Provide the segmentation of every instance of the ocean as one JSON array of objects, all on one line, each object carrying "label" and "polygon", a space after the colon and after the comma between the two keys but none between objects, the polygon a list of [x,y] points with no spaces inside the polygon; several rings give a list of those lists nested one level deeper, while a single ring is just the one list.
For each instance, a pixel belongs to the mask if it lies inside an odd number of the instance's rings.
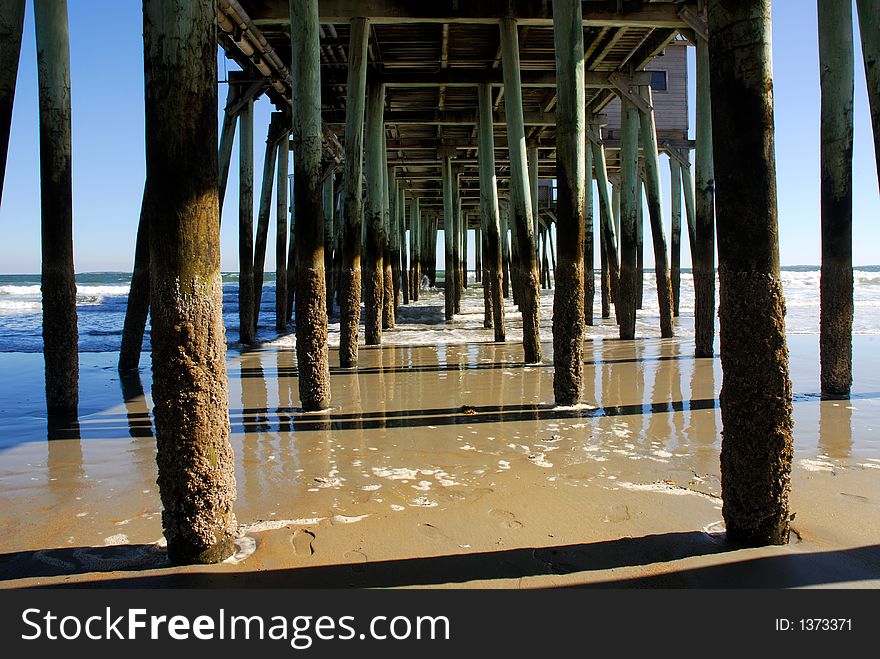
[{"label": "ocean", "polygon": [[[77,276],[77,303],[80,352],[110,352],[119,350],[129,287],[130,273],[82,273]],[[42,351],[40,276],[36,275],[0,275],[0,352],[37,353]],[[784,267],[782,275],[787,304],[786,330],[788,334],[819,334],[819,268],[814,266]],[[854,294],[855,300],[854,335],[880,335],[880,266],[860,266],[854,270]],[[458,328],[463,331],[450,332],[448,327],[439,327],[431,310],[439,293],[424,296],[417,308],[412,309],[406,317],[412,325],[438,325],[436,331],[424,326],[410,338],[415,343],[452,343],[467,340],[466,325]],[[274,274],[267,273],[262,300],[257,341],[279,345],[288,344],[286,337],[274,330],[275,294]],[[230,348],[238,345],[238,325],[237,274],[224,272],[224,317]],[[653,270],[645,271],[644,310],[639,312],[640,327],[646,335],[656,326],[657,302]],[[682,320],[693,316],[693,281],[689,271],[682,271]],[[552,292],[544,291],[542,295],[543,315],[552,314]],[[692,323],[683,322],[676,330],[680,336],[692,334]],[[471,286],[465,297],[482,297],[481,289]],[[614,335],[613,326],[595,328],[600,335]],[[338,325],[331,317],[331,345]],[[598,277],[595,315],[599,313]],[[149,351],[148,332],[143,350]]]}]

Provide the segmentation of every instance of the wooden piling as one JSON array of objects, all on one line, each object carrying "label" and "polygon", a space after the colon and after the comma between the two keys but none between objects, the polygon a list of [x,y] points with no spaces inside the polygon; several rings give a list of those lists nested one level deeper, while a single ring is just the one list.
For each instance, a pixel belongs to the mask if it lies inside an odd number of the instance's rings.
[{"label": "wooden piling", "polygon": [[678,317],[680,313],[680,289],[681,269],[680,265],[681,245],[681,220],[682,216],[681,195],[682,176],[680,163],[674,158],[669,157],[671,197],[671,280],[674,317]]},{"label": "wooden piling", "polygon": [[421,265],[422,222],[421,218],[419,197],[413,196],[410,211],[410,244],[411,286],[410,288],[412,301],[417,302],[420,298],[421,280],[422,276]]},{"label": "wooden piling", "polygon": [[710,105],[709,46],[707,40],[697,36],[696,61],[696,114],[697,118],[695,160],[695,242],[693,270],[695,297],[695,356],[700,357],[710,357],[714,356],[715,320],[715,183],[713,160],[712,111]]},{"label": "wooden piling", "polygon": [[369,20],[365,18],[355,18],[351,20],[346,108],[345,157],[343,176],[344,211],[341,244],[341,260],[339,290],[340,322],[340,341],[339,354],[340,366],[347,368],[356,366],[358,361],[358,342],[361,294],[361,235],[364,222],[363,187],[364,127],[366,99],[366,76],[369,34]]},{"label": "wooden piling", "polygon": [[[608,179],[604,145],[591,142],[598,188],[602,244],[605,250],[608,269],[608,284],[610,301],[614,304],[619,324],[620,320],[616,307],[619,277],[617,241],[614,228],[611,202],[608,191]],[[594,130],[598,131],[598,125],[594,125]],[[605,317],[603,307],[603,317]]]},{"label": "wooden piling", "polygon": [[482,249],[483,244],[482,235],[482,231],[481,227],[477,227],[474,231],[475,263],[475,283],[482,283],[482,262],[483,264]]},{"label": "wooden piling", "polygon": [[249,100],[241,109],[239,117],[239,237],[239,288],[238,292],[240,335],[240,341],[242,345],[253,344],[255,336],[254,307],[254,287],[253,264],[254,255],[253,240],[254,229],[253,222],[253,181],[254,169],[253,154],[254,100]]},{"label": "wooden piling", "polygon": [[[163,507],[162,522],[170,560],[174,563],[218,563],[234,553],[235,521],[233,514],[235,480],[229,434],[225,331],[222,316],[222,286],[219,239],[216,15],[213,3],[184,0],[144,0],[145,105],[146,160],[150,214],[151,310],[153,393],[159,489]],[[55,7],[63,3],[53,1],[36,4]]]},{"label": "wooden piling", "polygon": [[25,10],[25,0],[0,0],[0,204],[2,200],[12,116],[20,54]]},{"label": "wooden piling", "polygon": [[365,337],[367,345],[377,345],[381,344],[382,330],[384,287],[383,203],[385,194],[385,184],[383,148],[385,89],[383,84],[371,84],[368,93],[365,136],[366,184],[366,192],[364,213],[366,229],[364,252],[365,289],[364,293],[365,305]]},{"label": "wooden piling", "polygon": [[585,149],[584,218],[584,246],[583,250],[584,270],[584,320],[586,326],[594,326],[594,309],[595,293],[594,242],[593,175],[593,158],[592,149],[588,140],[585,145]]},{"label": "wooden piling", "polygon": [[681,168],[681,175],[682,189],[685,205],[686,220],[688,236],[688,241],[691,257],[692,266],[696,259],[696,221],[695,198],[693,176],[693,167],[689,165]]},{"label": "wooden piling", "polygon": [[280,332],[286,329],[288,316],[287,263],[288,235],[289,200],[289,135],[291,124],[291,118],[289,114],[284,114],[284,130],[278,145],[277,181],[276,186],[276,330]]},{"label": "wooden piling", "polygon": [[[669,271],[668,253],[663,221],[657,137],[654,111],[640,113],[641,128],[640,132],[645,172],[645,189],[647,196],[654,260],[655,277],[657,289],[661,335],[662,339],[674,337],[672,293]],[[648,105],[653,106],[652,90],[648,85],[639,87],[640,96],[647,101]],[[641,270],[638,275],[641,283],[644,279]],[[639,196],[638,205],[642,207],[642,200]]]},{"label": "wooden piling", "polygon": [[502,257],[502,291],[504,300],[511,298],[511,290],[510,255],[509,222],[509,206],[505,205],[504,209],[500,212],[500,218]]},{"label": "wooden piling", "polygon": [[644,282],[644,215],[643,211],[644,205],[644,189],[643,172],[640,166],[637,181],[636,228],[636,309],[641,311],[643,304]]},{"label": "wooden piling", "polygon": [[219,185],[219,203],[221,222],[227,186],[236,130],[238,122],[238,113],[230,110],[238,97],[239,87],[231,73],[230,75],[226,104],[224,108],[224,117],[220,137],[220,141],[218,149],[219,163],[218,181]]},{"label": "wooden piling", "polygon": [[637,252],[637,229],[639,197],[638,173],[639,143],[639,111],[629,99],[621,98],[621,115],[620,182],[618,186],[620,193],[620,234],[620,275],[616,307],[619,326],[620,339],[629,340],[635,339],[637,280],[638,275]]},{"label": "wooden piling", "polygon": [[400,306],[401,287],[400,282],[400,262],[401,250],[400,235],[401,211],[400,207],[402,191],[391,167],[389,171],[390,182],[391,214],[391,221],[389,238],[390,246],[392,278],[393,294],[392,302],[394,311]]},{"label": "wooden piling", "polygon": [[715,161],[716,199],[720,286],[720,339],[723,382],[720,399],[723,428],[721,458],[723,513],[729,541],[752,545],[786,544],[789,534],[789,496],[792,453],[792,393],[784,328],[785,307],[779,269],[771,51],[771,23],[770,0],[741,0],[735,4],[724,0],[709,0],[708,11],[711,39],[710,66],[713,142],[724,145],[724,157]]},{"label": "wooden piling", "polygon": [[323,225],[321,167],[323,140],[323,128],[321,114],[321,94],[319,22],[318,0],[290,0],[292,59],[291,72],[293,104],[292,109],[294,149],[294,204],[297,221],[295,269],[297,282],[296,301],[296,344],[299,391],[302,406],[305,411],[315,411],[329,408],[330,392],[327,336],[326,288],[323,252]]},{"label": "wooden piling", "polygon": [[273,113],[268,129],[261,188],[256,235],[254,246],[253,279],[253,318],[255,330],[259,324],[259,317],[262,300],[265,260],[275,178],[281,117],[281,113]]},{"label": "wooden piling", "polygon": [[557,205],[558,261],[554,270],[556,288],[553,303],[554,396],[557,405],[574,405],[580,401],[583,374],[584,298],[584,230],[587,175],[585,154],[586,136],[584,52],[581,1],[577,0],[554,0],[553,12],[558,98],[556,112],[557,181],[558,186]]},{"label": "wooden piling", "polygon": [[861,35],[862,49],[867,87],[867,92],[872,122],[878,184],[880,184],[880,28],[880,0],[856,0]]},{"label": "wooden piling", "polygon": [[399,276],[400,287],[404,305],[410,304],[410,259],[407,252],[406,229],[406,193],[402,184],[399,188],[399,206],[398,210],[399,226],[399,249],[400,253]]},{"label": "wooden piling", "polygon": [[536,238],[536,252],[538,246],[537,242],[540,226],[538,202],[539,176],[538,172],[539,162],[539,155],[537,143],[530,140],[527,144],[527,160],[531,202],[534,231]]},{"label": "wooden piling", "polygon": [[333,241],[335,231],[336,213],[336,193],[334,176],[330,174],[322,183],[322,199],[324,230],[323,238],[324,248],[324,265],[326,289],[326,298],[325,305],[328,316],[332,315],[334,304],[333,286],[332,278],[334,258]]},{"label": "wooden piling", "polygon": [[36,0],[34,4],[39,86],[42,268],[43,333],[47,408],[50,415],[76,415],[78,403],[78,342],[72,218],[72,167],[70,69],[67,0]]},{"label": "wooden piling", "polygon": [[495,341],[504,342],[506,338],[503,291],[502,241],[507,237],[502,234],[502,225],[499,211],[494,146],[494,130],[492,120],[492,96],[491,87],[487,84],[482,84],[478,89],[479,118],[480,122],[478,134],[479,144],[478,157],[479,161],[481,228],[485,238],[485,256],[484,261],[486,268],[483,279],[483,285],[487,290]]},{"label": "wooden piling", "polygon": [[390,186],[393,175],[387,164],[387,145],[386,132],[383,124],[382,135],[382,163],[384,180],[383,185],[382,224],[383,228],[382,239],[383,251],[383,309],[382,318],[383,330],[393,329],[395,324],[395,291],[393,281],[391,246],[392,227],[391,216],[391,199]]},{"label": "wooden piling", "polygon": [[[468,269],[468,263],[467,259],[468,251],[468,218],[466,214],[460,210],[461,222],[461,247],[460,252],[461,284],[460,288],[462,291],[467,289]],[[461,199],[459,199],[459,206],[461,209]],[[459,300],[459,308],[460,306],[460,298]]]},{"label": "wooden piling", "polygon": [[149,230],[148,184],[145,185],[138,225],[133,270],[128,296],[119,357],[118,370],[124,372],[138,369],[149,310],[150,287]]},{"label": "wooden piling", "polygon": [[821,97],[821,210],[822,256],[820,282],[820,340],[821,390],[824,395],[849,396],[852,381],[852,333],[853,311],[852,228],[853,123],[854,68],[852,7],[850,3],[830,0],[818,0],[818,27]]},{"label": "wooden piling", "polygon": [[442,162],[442,184],[443,200],[445,257],[444,268],[444,305],[445,319],[448,323],[453,319],[455,311],[456,279],[456,269],[454,248],[455,238],[455,225],[453,203],[453,184],[451,166],[451,158],[444,154]]},{"label": "wooden piling", "polygon": [[540,300],[538,267],[530,190],[525,148],[525,135],[517,26],[516,21],[506,17],[500,23],[502,59],[509,155],[511,171],[511,208],[517,243],[514,255],[519,262],[520,299],[518,300],[523,320],[524,362],[529,363],[541,362],[540,327]]}]

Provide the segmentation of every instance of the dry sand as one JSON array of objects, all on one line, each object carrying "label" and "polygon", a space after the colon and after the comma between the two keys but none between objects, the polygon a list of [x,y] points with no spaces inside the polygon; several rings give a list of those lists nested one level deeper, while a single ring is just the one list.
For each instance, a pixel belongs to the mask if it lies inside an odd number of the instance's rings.
[{"label": "dry sand", "polygon": [[[22,378],[5,378],[0,433],[5,445],[0,462],[0,588],[38,585],[411,587],[688,586],[705,587],[880,586],[880,475],[878,349],[871,337],[856,337],[857,383],[852,401],[821,401],[818,395],[817,336],[790,339],[795,390],[796,450],[792,497],[795,533],[789,546],[758,549],[733,548],[724,541],[719,482],[720,417],[716,400],[721,381],[720,360],[694,360],[691,339],[587,340],[583,406],[561,410],[552,405],[552,365],[523,366],[521,345],[480,343],[362,349],[360,371],[332,370],[333,407],[328,414],[303,414],[296,410],[295,354],[288,348],[271,347],[230,357],[230,405],[238,491],[239,555],[224,565],[172,569],[165,565],[149,404],[134,381],[124,382],[128,402],[104,405],[102,401],[122,398],[112,355],[90,355],[84,360],[83,399],[99,409],[81,416],[79,427],[52,432],[61,438],[46,442],[46,422],[27,408],[41,393],[30,371],[41,366],[40,357],[2,356],[0,363],[20,370]],[[545,362],[552,360],[550,344],[545,344]]]}]

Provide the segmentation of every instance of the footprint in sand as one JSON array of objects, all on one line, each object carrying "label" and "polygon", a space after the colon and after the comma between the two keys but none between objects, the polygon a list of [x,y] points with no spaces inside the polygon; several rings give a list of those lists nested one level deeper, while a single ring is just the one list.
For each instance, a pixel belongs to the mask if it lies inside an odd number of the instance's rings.
[{"label": "footprint in sand", "polygon": [[493,509],[489,511],[489,517],[499,524],[502,528],[509,529],[518,529],[523,527],[523,524],[517,520],[514,514],[508,511],[500,509]]},{"label": "footprint in sand", "polygon": [[627,506],[623,504],[615,504],[610,507],[608,514],[605,517],[603,521],[611,523],[619,523],[630,519],[630,514]]},{"label": "footprint in sand", "polygon": [[435,541],[446,540],[450,540],[450,538],[442,531],[436,527],[427,523],[417,525],[419,533],[428,538]]},{"label": "footprint in sand", "polygon": [[294,553],[298,556],[308,557],[314,555],[313,541],[314,541],[316,537],[314,533],[304,529],[297,529],[291,538],[291,543],[294,549]]}]

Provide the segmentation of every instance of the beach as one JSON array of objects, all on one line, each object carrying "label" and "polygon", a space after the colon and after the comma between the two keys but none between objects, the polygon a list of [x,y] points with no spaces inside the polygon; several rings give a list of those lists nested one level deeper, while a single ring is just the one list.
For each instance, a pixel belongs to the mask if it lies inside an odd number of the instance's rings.
[{"label": "beach", "polygon": [[46,428],[41,354],[20,350],[0,352],[0,452],[0,587],[63,585],[163,586],[442,587],[658,586],[685,587],[880,586],[880,497],[880,329],[873,294],[857,272],[853,394],[849,400],[822,400],[819,391],[818,335],[809,322],[818,297],[795,291],[801,272],[790,282],[788,340],[794,395],[795,448],[791,500],[793,535],[787,546],[744,549],[729,545],[723,537],[719,476],[721,360],[693,358],[693,297],[684,279],[682,317],[676,320],[676,339],[659,339],[655,292],[646,273],[645,311],[640,313],[636,341],[617,341],[614,321],[598,319],[585,338],[585,379],[580,406],[560,408],[553,405],[551,324],[552,294],[542,295],[543,364],[523,365],[518,312],[508,303],[508,343],[497,344],[482,326],[482,291],[472,284],[454,323],[443,323],[441,292],[427,291],[418,304],[399,308],[397,329],[385,332],[383,347],[362,348],[358,371],[338,368],[333,318],[330,349],[332,409],[317,414],[299,411],[293,336],[263,335],[261,346],[241,353],[233,343],[227,359],[239,531],[236,557],[218,566],[169,567],[164,553],[151,417],[149,354],[142,358],[140,375],[120,378],[112,350],[81,353],[79,423]]}]

